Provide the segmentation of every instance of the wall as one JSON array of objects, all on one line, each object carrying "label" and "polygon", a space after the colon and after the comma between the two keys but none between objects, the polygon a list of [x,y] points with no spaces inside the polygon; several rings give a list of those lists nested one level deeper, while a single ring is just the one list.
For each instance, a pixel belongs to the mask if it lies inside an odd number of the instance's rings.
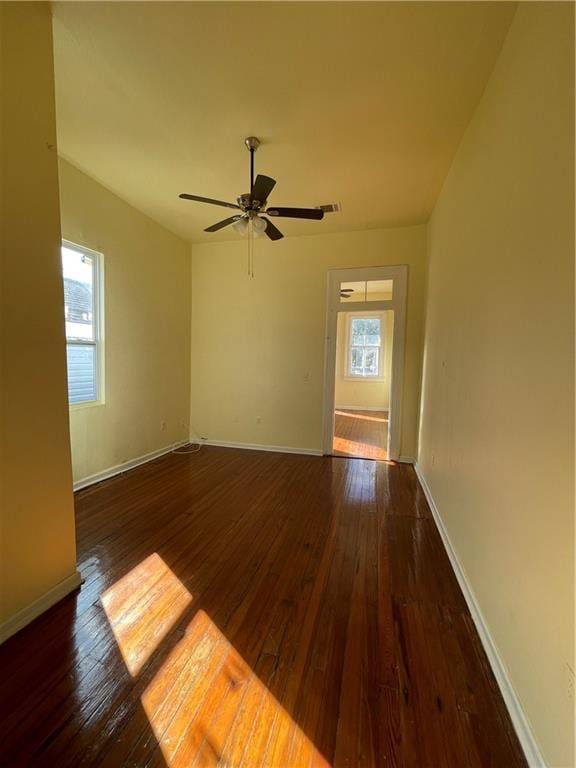
[{"label": "wall", "polygon": [[416,455],[425,279],[425,226],[287,238],[274,243],[261,238],[255,242],[255,278],[247,276],[247,240],[192,246],[192,352],[191,421],[196,434],[212,440],[322,450],[322,417],[327,271],[333,268],[404,264],[409,266],[406,350],[403,392],[402,454]]},{"label": "wall", "polygon": [[347,376],[348,354],[348,336],[349,332],[347,319],[351,313],[338,312],[337,327],[337,338],[335,376],[335,407],[351,407],[356,408],[388,411],[390,403],[390,393],[393,335],[393,311],[387,311],[376,313],[367,312],[366,314],[374,314],[381,318],[381,326],[383,330],[381,353],[383,357],[382,362],[382,378],[378,380],[351,378]]},{"label": "wall", "polygon": [[0,579],[1,587],[0,636],[6,636],[79,582],[75,568],[75,537],[66,386],[63,297],[59,249],[60,238],[50,6],[39,3],[1,3],[0,7],[2,95],[2,186],[1,335],[1,490]]},{"label": "wall", "polygon": [[59,162],[60,177],[62,230],[64,238],[103,253],[105,286],[104,295],[105,403],[98,405],[72,406],[70,415],[74,480],[82,479],[187,438],[189,426],[190,348],[190,246],[66,162]]},{"label": "wall", "polygon": [[573,5],[523,2],[519,7],[497,65],[457,154],[430,223],[429,239],[430,261],[421,436],[419,464],[531,727],[549,766],[573,766],[574,700],[568,692],[573,654],[574,455],[573,436],[574,307],[573,82]]}]

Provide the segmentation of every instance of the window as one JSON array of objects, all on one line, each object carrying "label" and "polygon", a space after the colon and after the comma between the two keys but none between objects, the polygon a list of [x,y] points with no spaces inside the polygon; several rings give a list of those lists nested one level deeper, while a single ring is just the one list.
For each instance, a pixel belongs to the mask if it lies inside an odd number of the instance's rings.
[{"label": "window", "polygon": [[385,279],[387,280],[350,281],[340,282],[340,303],[346,303],[380,301],[391,301],[393,298],[393,279]]},{"label": "window", "polygon": [[101,293],[101,256],[93,251],[65,242],[61,248],[63,274],[67,357],[68,394],[70,405],[82,403],[98,402],[101,398],[101,341],[99,305]]},{"label": "window", "polygon": [[381,378],[382,372],[382,361],[381,318],[374,316],[363,317],[359,316],[350,316],[348,342],[348,376],[355,378]]}]

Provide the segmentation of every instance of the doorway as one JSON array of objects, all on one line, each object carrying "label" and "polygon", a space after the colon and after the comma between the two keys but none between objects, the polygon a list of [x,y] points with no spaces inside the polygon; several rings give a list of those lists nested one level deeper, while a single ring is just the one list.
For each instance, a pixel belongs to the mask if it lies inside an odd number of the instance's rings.
[{"label": "doorway", "polygon": [[407,266],[331,270],[328,275],[327,330],[324,401],[324,454],[379,460],[398,460],[401,414],[401,384],[403,364],[405,305]]},{"label": "doorway", "polygon": [[332,445],[332,454],[384,460],[388,458],[388,420],[390,408],[390,393],[394,310],[366,310],[353,312],[339,312],[337,316],[337,332],[334,394],[334,431]]}]

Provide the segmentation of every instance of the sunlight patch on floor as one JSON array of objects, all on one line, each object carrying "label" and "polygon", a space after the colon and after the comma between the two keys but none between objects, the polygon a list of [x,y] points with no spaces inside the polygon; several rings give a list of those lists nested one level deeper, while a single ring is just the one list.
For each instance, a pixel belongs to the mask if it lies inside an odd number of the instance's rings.
[{"label": "sunlight patch on floor", "polygon": [[319,767],[330,768],[328,764],[310,741],[204,611],[200,610],[189,625],[185,636],[172,651],[140,699],[169,768],[183,768],[187,766],[269,766],[308,765],[311,761]]},{"label": "sunlight patch on floor", "polygon": [[[188,768],[192,766],[289,766],[312,765],[322,768],[331,767],[299,727],[203,610],[198,610],[176,644],[168,647],[162,664],[144,691],[140,700],[168,768]],[[192,596],[158,554],[154,552],[102,595],[102,603],[127,668],[133,677],[138,675],[192,601]],[[279,658],[272,653],[261,658],[268,675],[274,675]]]},{"label": "sunlight patch on floor", "polygon": [[370,416],[363,414],[352,412],[347,411],[335,410],[335,415],[337,415],[353,419],[375,422],[384,423],[388,423],[388,417]]},{"label": "sunlight patch on floor", "polygon": [[378,460],[387,460],[387,453],[386,449],[376,446],[334,436],[333,443],[333,451],[346,454],[355,457],[368,458]]},{"label": "sunlight patch on floor", "polygon": [[104,593],[101,598],[104,609],[127,668],[132,676],[136,676],[191,602],[193,597],[156,552],[148,557]]}]

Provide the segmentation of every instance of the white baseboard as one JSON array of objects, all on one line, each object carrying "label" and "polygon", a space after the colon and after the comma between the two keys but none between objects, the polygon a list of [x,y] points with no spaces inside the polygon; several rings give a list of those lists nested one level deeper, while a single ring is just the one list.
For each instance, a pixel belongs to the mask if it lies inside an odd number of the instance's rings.
[{"label": "white baseboard", "polygon": [[282,453],[299,454],[317,456],[323,456],[323,451],[314,449],[307,449],[285,446],[279,446],[264,444],[242,443],[238,443],[223,441],[202,439],[201,444],[218,447],[234,448]]},{"label": "white baseboard", "polygon": [[0,644],[16,633],[70,593],[77,589],[82,584],[82,578],[80,572],[76,571],[65,579],[57,584],[51,589],[29,605],[4,622],[0,626]]},{"label": "white baseboard", "polygon": [[[75,491],[105,480],[160,457],[181,446],[186,445],[191,441],[183,440],[136,458],[81,479],[74,482],[73,487]],[[198,442],[195,438],[194,442]]]},{"label": "white baseboard", "polygon": [[[306,449],[284,446],[278,446],[263,444],[241,443],[236,443],[224,441],[200,439],[200,442],[205,445],[219,447],[236,448],[250,450],[256,450],[272,452],[298,454],[316,456],[324,456],[323,450],[318,449]],[[400,463],[414,464],[416,460],[412,457],[408,456],[401,456],[396,460]],[[193,441],[199,441],[195,437]],[[349,458],[357,458],[353,456]]]},{"label": "white baseboard", "polygon": [[495,677],[525,756],[530,768],[546,768],[546,764],[514,688],[508,674],[507,670],[489,630],[476,597],[453,547],[450,538],[426,481],[417,462],[415,470],[431,510],[446,551],[470,612],[489,662]]},{"label": "white baseboard", "polygon": [[335,410],[340,410],[363,411],[383,411],[388,412],[388,408],[377,406],[364,406],[342,405],[335,405]]}]

